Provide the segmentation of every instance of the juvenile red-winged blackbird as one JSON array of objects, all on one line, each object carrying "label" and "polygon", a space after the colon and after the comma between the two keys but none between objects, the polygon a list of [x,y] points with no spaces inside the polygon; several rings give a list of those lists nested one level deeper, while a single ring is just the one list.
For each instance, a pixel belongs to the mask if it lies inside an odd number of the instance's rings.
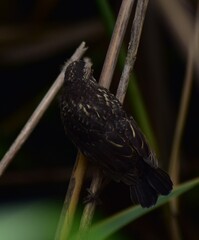
[{"label": "juvenile red-winged blackbird", "polygon": [[168,174],[159,168],[154,154],[150,149],[148,144],[144,136],[132,116],[129,116],[124,110],[120,102],[106,89],[98,85],[93,76],[93,72],[88,64],[82,60],[71,62],[66,70],[63,90],[60,99],[61,116],[64,126],[66,134],[87,158],[96,165],[110,178],[116,181],[120,181],[130,186],[130,194],[131,198],[134,203],[140,203],[142,207],[149,207],[155,204],[159,194],[165,195],[169,194],[172,189],[172,182]]}]

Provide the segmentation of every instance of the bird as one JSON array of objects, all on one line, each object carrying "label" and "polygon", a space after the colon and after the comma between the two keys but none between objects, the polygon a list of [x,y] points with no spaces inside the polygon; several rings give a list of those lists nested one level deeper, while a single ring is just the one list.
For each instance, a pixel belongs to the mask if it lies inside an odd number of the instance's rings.
[{"label": "bird", "polygon": [[86,158],[92,164],[101,169],[104,175],[114,181],[124,183],[130,187],[130,198],[134,204],[140,204],[144,209],[155,205],[159,195],[168,195],[172,190],[172,182],[168,174],[158,166],[158,162],[154,152],[151,149],[144,135],[133,117],[125,111],[122,105],[116,97],[107,89],[99,85],[93,75],[93,70],[90,64],[85,60],[76,60],[69,64],[65,72],[63,88],[60,95],[59,104],[61,116],[65,132],[68,137]]}]

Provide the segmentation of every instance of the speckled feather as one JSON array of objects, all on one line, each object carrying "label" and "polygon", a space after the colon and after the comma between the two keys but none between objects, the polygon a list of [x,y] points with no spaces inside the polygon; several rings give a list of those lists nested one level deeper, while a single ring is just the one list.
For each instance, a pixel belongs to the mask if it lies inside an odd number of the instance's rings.
[{"label": "speckled feather", "polygon": [[158,163],[145,138],[132,116],[129,116],[124,110],[122,106],[115,96],[106,89],[98,85],[93,76],[93,72],[89,66],[84,61],[80,60],[70,64],[66,70],[63,90],[60,99],[60,104],[61,116],[64,126],[66,134],[87,158],[96,165],[101,168],[104,173],[114,180],[123,182],[130,186],[131,200],[136,203],[140,203],[144,207],[148,207],[155,204],[157,200],[158,194],[168,195],[172,188],[172,183],[168,175],[158,167]]}]

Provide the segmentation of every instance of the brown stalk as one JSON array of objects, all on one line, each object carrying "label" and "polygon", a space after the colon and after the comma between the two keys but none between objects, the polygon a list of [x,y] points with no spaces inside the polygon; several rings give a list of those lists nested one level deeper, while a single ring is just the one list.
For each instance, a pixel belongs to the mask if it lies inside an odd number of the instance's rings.
[{"label": "brown stalk", "polygon": [[[123,39],[130,15],[134,0],[123,0],[118,17],[114,30],[105,61],[101,75],[99,83],[103,86],[109,88],[119,52],[120,47],[122,43]],[[66,201],[68,206],[64,206],[62,211],[61,216],[55,239],[60,240],[68,239],[70,232],[75,212],[75,208],[73,206],[74,200],[73,202],[75,192],[80,193],[80,189],[77,189],[77,185],[73,185],[73,181],[70,181],[68,189],[66,196],[64,205],[66,205]],[[87,204],[85,207],[83,217],[80,225],[80,229],[85,229],[89,228],[95,208],[95,203],[91,204]],[[85,175],[85,171],[86,167],[83,167],[86,162],[84,159],[84,163],[80,163],[84,158],[81,153],[79,156],[81,156],[80,160],[77,156],[76,162],[76,166],[70,179],[75,179],[76,184],[79,180],[82,184],[82,178],[75,178],[74,175],[79,176],[76,175],[76,171],[80,171],[79,169],[81,165],[82,171],[82,176]],[[101,176],[97,172],[95,180],[96,181],[91,183],[91,190],[95,193],[101,184]],[[77,198],[74,202],[77,203]],[[71,208],[74,210],[72,212]]]},{"label": "brown stalk", "polygon": [[104,87],[109,88],[111,83],[112,77],[114,72],[118,57],[119,53],[122,43],[123,39],[127,26],[128,22],[131,12],[134,2],[134,0],[123,0],[118,15],[115,25],[111,40],[109,46],[106,56],[105,60],[101,74],[99,82],[100,85]]},{"label": "brown stalk", "polygon": [[78,152],[75,165],[72,172],[69,183],[67,192],[60,217],[60,218],[56,233],[55,240],[65,240],[69,239],[69,235],[71,231],[72,226],[76,210],[83,182],[84,177],[86,172],[87,162],[87,161],[83,155],[79,152]]},{"label": "brown stalk", "polygon": [[82,42],[75,52],[71,57],[65,64],[61,72],[42,100],[29,119],[15,140],[0,162],[0,176],[1,176],[11,162],[14,157],[28,138],[38,123],[45,112],[56,95],[60,89],[63,83],[64,79],[64,73],[67,66],[73,61],[79,59],[83,55],[86,50],[84,41]]},{"label": "brown stalk", "polygon": [[[192,36],[192,40],[189,44],[189,50],[188,54],[186,70],[184,82],[182,93],[181,101],[178,115],[176,125],[172,147],[170,159],[170,167],[169,172],[175,186],[179,183],[180,175],[180,147],[186,121],[191,93],[193,81],[194,59],[194,57],[199,53],[195,53],[198,51],[197,46],[198,46],[199,32],[199,3],[197,9],[197,14],[195,22],[195,30]],[[173,239],[181,239],[179,226],[177,218],[179,210],[178,199],[175,199],[170,202],[171,216],[171,230]]]},{"label": "brown stalk", "polygon": [[[128,51],[124,68],[120,82],[118,88],[116,96],[117,96],[119,100],[123,103],[127,88],[130,75],[131,72],[133,68],[132,64],[134,64],[140,39],[141,33],[147,7],[148,1],[149,0],[141,0],[137,3],[135,15],[132,26],[131,35]],[[79,234],[79,239],[83,239],[86,234],[88,231],[91,224],[92,218],[94,214],[96,203],[97,202],[94,201],[90,202],[85,206],[80,225]],[[101,186],[102,180],[102,176],[99,170],[95,176],[94,174],[91,184],[90,188],[90,192],[94,195],[98,192]],[[107,82],[104,79],[106,79],[106,74],[108,74],[107,78],[112,78],[113,73],[112,70],[110,74],[106,73],[102,73],[103,78],[103,82]],[[111,54],[109,58],[108,56],[106,60],[112,62],[117,60],[113,59],[115,60],[109,59],[115,56]],[[120,32],[116,32],[113,34],[117,35],[120,35]],[[118,50],[114,50],[114,53],[119,52],[119,48]],[[108,81],[108,86],[110,85]],[[122,92],[121,90],[120,88],[122,88]],[[125,70],[128,69],[128,71]]]}]

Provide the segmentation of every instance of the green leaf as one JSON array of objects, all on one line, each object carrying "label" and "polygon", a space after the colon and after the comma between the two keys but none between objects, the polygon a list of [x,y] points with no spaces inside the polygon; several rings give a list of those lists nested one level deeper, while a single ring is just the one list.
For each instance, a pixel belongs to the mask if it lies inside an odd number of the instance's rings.
[{"label": "green leaf", "polygon": [[129,223],[146,214],[150,212],[173,199],[186,192],[192,188],[198,185],[199,185],[199,178],[195,179],[175,187],[171,194],[165,197],[166,196],[160,196],[158,201],[156,205],[154,207],[148,208],[142,208],[139,206],[132,207],[125,210],[93,226],[90,230],[88,235],[85,239],[100,240],[105,239],[109,236],[117,231]]}]

